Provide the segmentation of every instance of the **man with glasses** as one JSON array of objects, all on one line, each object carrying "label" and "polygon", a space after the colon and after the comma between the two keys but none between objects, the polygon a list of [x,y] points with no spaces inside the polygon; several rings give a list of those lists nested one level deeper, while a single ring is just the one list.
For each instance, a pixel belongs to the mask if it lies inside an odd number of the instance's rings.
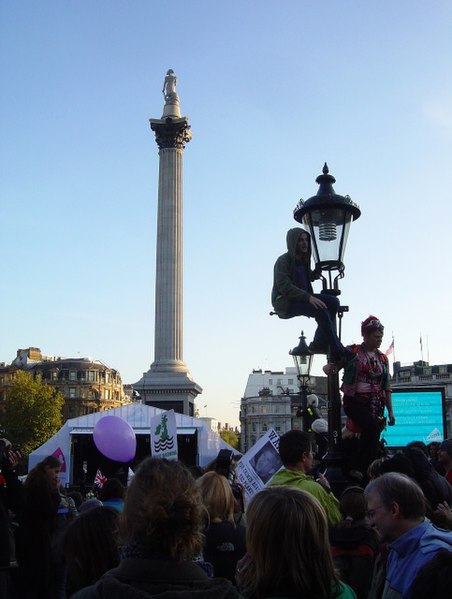
[{"label": "man with glasses", "polygon": [[421,489],[414,480],[405,475],[397,473],[387,473],[369,483],[365,490],[370,524],[374,526],[380,534],[382,542],[390,543],[386,569],[386,578],[381,599],[400,599],[409,597],[410,588],[420,568],[432,559],[441,548],[452,552],[452,531],[446,531],[438,528],[425,518],[426,502]]}]

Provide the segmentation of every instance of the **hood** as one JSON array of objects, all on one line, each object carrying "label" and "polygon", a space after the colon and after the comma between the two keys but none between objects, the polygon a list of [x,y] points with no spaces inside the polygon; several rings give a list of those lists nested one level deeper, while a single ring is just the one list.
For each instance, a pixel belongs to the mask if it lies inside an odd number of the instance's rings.
[{"label": "hood", "polygon": [[302,233],[304,233],[308,236],[309,242],[309,249],[308,254],[309,260],[311,255],[311,238],[309,232],[304,229],[299,227],[296,227],[291,229],[287,232],[286,239],[287,248],[290,255],[293,259],[295,258],[296,248],[297,243],[299,238]]},{"label": "hood", "polygon": [[351,550],[363,545],[367,545],[377,550],[379,544],[377,531],[362,521],[353,524],[348,527],[340,524],[330,529],[329,533],[330,543],[338,548]]}]

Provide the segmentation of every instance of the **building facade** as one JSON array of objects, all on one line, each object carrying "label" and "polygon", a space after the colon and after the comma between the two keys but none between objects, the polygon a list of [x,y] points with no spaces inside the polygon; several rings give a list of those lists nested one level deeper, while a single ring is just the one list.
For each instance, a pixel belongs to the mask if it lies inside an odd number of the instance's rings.
[{"label": "building facade", "polygon": [[40,376],[43,383],[50,385],[63,395],[65,402],[63,408],[63,420],[120,406],[130,402],[130,398],[124,394],[120,373],[116,370],[110,368],[100,361],[89,358],[66,358],[43,355],[39,348],[18,349],[16,358],[10,364],[0,363],[0,406],[6,402],[17,370],[25,370],[31,372],[34,377]]},{"label": "building facade", "polygon": [[[300,414],[302,406],[302,397],[300,393],[296,367],[287,367],[285,371],[255,370],[249,375],[244,395],[241,400],[240,415],[241,430],[240,439],[240,451],[245,452],[251,448],[259,438],[272,428],[281,435],[290,430],[302,428],[302,419]],[[319,407],[323,416],[327,418],[326,400],[327,396],[327,377],[321,377],[311,376],[308,387],[308,393],[315,393],[319,399]]]}]

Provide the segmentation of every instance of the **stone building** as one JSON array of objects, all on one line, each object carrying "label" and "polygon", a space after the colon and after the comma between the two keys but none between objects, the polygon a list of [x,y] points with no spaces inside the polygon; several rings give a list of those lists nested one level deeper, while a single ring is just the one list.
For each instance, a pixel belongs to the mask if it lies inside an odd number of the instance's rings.
[{"label": "stone building", "polygon": [[[302,397],[300,393],[296,367],[287,367],[285,371],[255,370],[249,375],[244,395],[241,400],[240,415],[241,430],[240,439],[240,451],[245,452],[253,446],[259,438],[272,428],[281,435],[290,430],[302,428],[302,420],[300,415],[302,404]],[[327,418],[327,409],[326,405],[327,393],[327,377],[321,377],[311,376],[307,392],[316,394],[319,399],[319,407],[322,413],[323,417]]]},{"label": "stone building", "polygon": [[121,406],[130,402],[130,398],[124,394],[120,373],[116,370],[110,368],[100,361],[89,358],[66,358],[43,355],[40,348],[31,348],[25,349],[18,349],[16,358],[10,364],[0,363],[0,408],[8,398],[8,394],[14,379],[15,373],[19,370],[25,370],[30,372],[35,376],[40,375],[44,383],[50,385],[62,394],[65,400],[63,408],[63,420]]}]

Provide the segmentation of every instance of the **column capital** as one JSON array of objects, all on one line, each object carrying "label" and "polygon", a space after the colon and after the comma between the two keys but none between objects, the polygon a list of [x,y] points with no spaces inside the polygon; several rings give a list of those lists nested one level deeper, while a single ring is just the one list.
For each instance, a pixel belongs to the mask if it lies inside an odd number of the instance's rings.
[{"label": "column capital", "polygon": [[192,137],[191,128],[186,117],[175,119],[169,117],[165,119],[149,119],[151,130],[155,132],[156,143],[160,149],[185,149],[185,144],[190,141]]}]

